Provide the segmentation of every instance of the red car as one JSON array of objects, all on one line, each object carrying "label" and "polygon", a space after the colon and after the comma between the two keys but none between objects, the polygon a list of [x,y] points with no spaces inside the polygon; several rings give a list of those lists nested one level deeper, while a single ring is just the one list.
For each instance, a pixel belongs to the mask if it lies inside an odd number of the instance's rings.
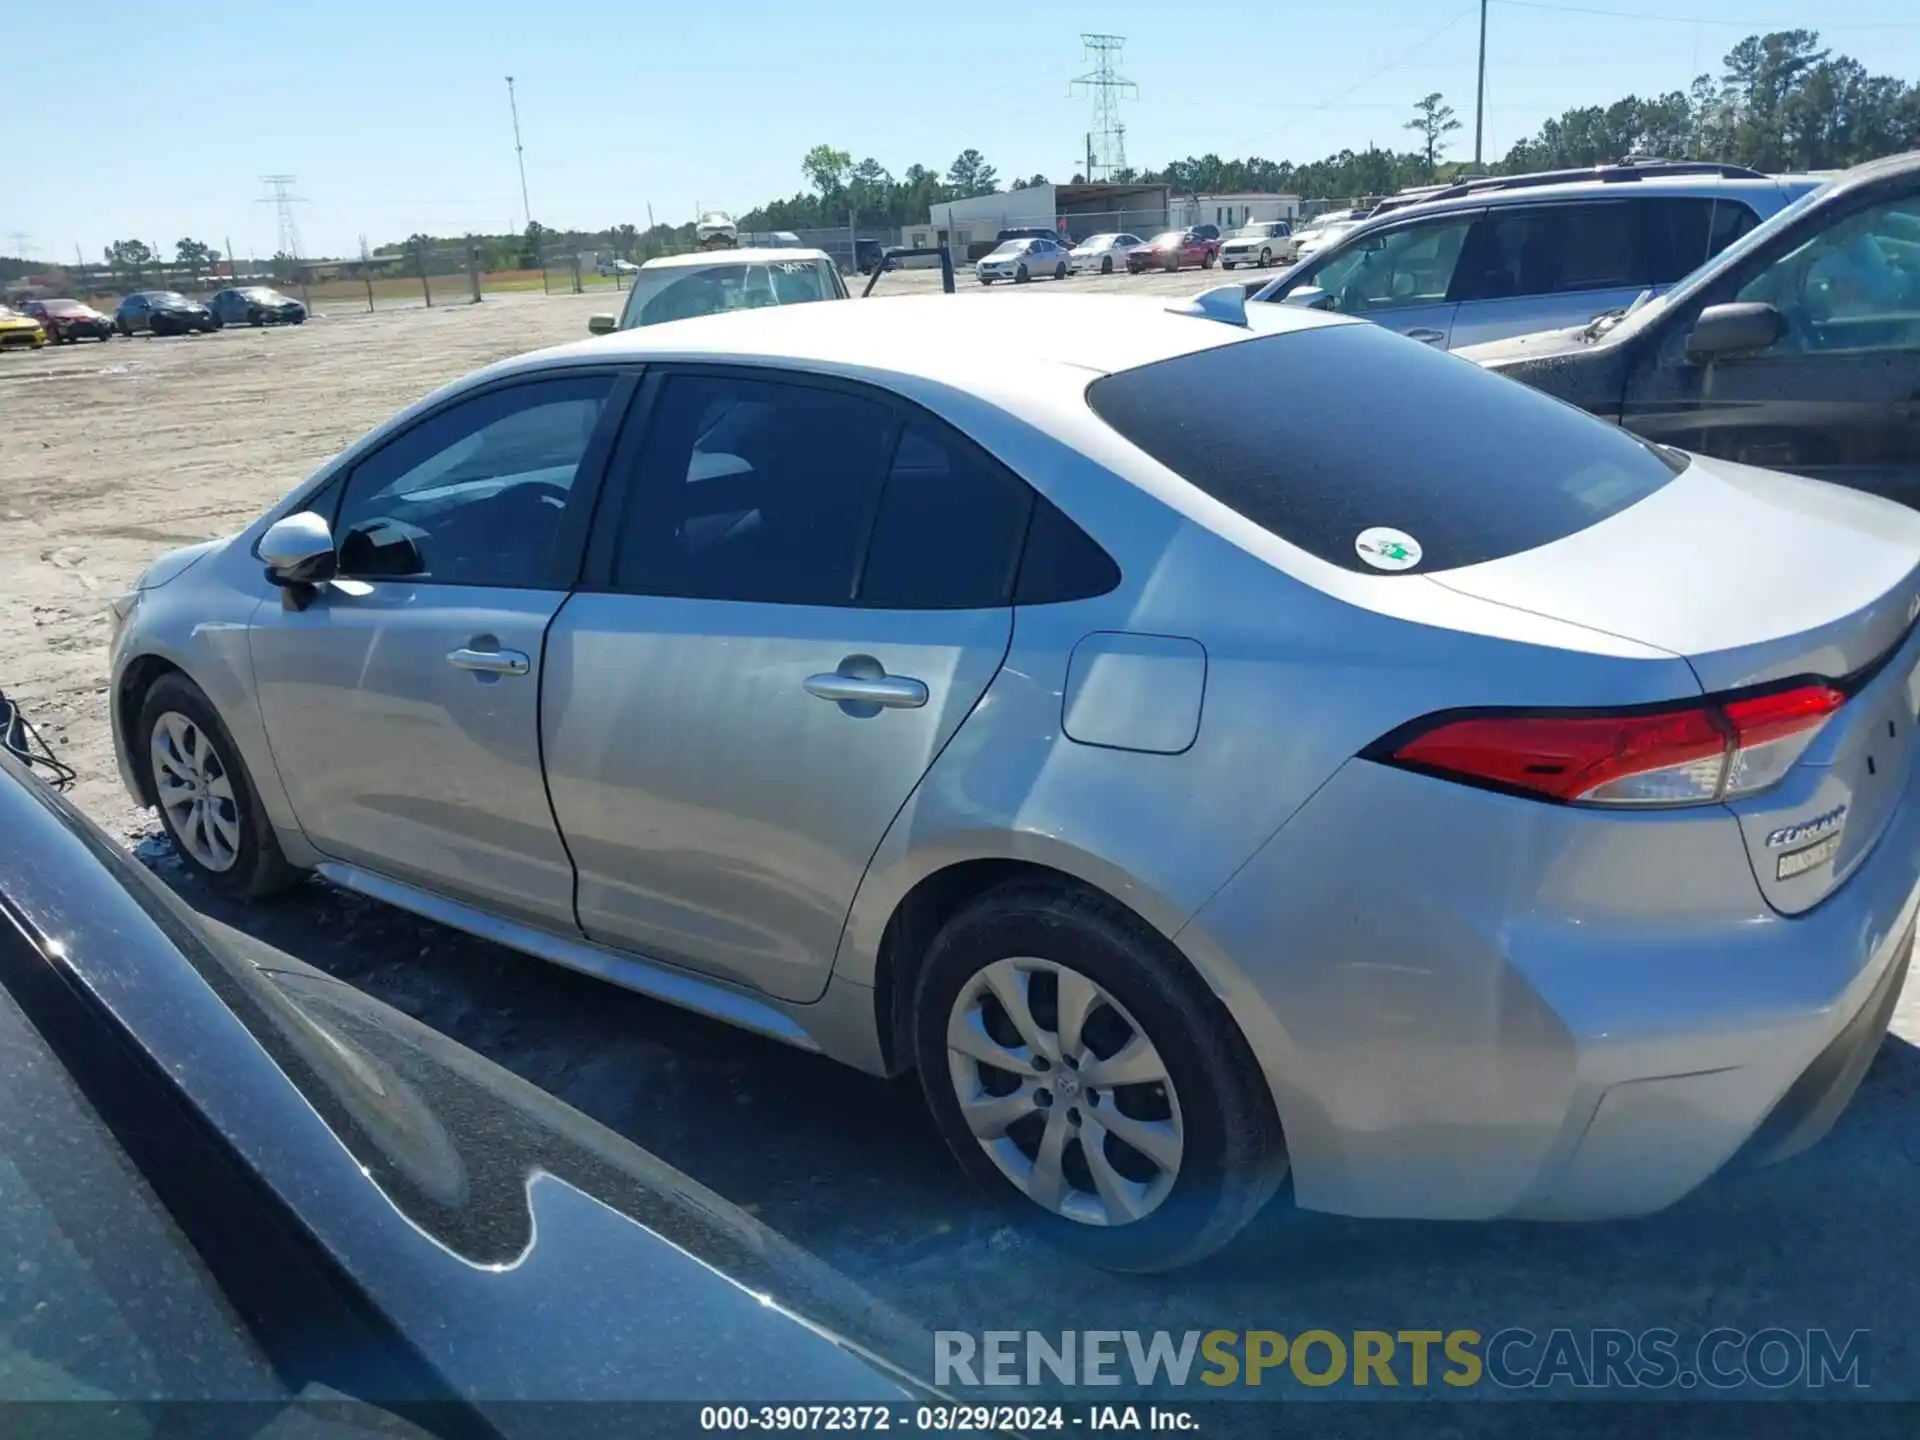
[{"label": "red car", "polygon": [[1165,232],[1127,252],[1127,264],[1130,273],[1141,273],[1150,269],[1178,270],[1189,264],[1211,269],[1217,259],[1220,241],[1216,232],[1210,235],[1199,229],[1190,228]]},{"label": "red car", "polygon": [[112,319],[82,302],[70,299],[35,299],[21,305],[22,313],[39,321],[50,340],[56,344],[86,338],[109,340],[113,334]]}]

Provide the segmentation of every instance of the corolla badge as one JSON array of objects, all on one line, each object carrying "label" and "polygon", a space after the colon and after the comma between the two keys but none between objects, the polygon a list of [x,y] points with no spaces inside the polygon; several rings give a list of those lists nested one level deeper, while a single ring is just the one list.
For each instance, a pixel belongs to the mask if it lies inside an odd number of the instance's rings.
[{"label": "corolla badge", "polygon": [[1765,843],[1768,848],[1786,848],[1817,840],[1835,833],[1845,824],[1849,806],[1843,804],[1810,820],[1775,829],[1766,836]]}]

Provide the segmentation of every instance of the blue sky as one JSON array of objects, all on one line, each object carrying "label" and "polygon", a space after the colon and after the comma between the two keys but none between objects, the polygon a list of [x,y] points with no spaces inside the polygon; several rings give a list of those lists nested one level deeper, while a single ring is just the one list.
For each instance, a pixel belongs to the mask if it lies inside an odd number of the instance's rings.
[{"label": "blue sky", "polygon": [[[274,249],[275,221],[259,176],[297,174],[303,253],[342,254],[421,230],[439,234],[518,227],[521,212],[504,75],[516,75],[533,216],[552,227],[585,227],[691,218],[697,205],[738,210],[802,187],[799,159],[816,142],[875,157],[897,174],[914,161],[943,169],[963,147],[978,147],[1006,178],[1038,172],[1063,180],[1075,170],[1090,107],[1068,95],[1068,80],[1084,68],[1078,31],[1097,28],[1127,37],[1122,68],[1141,88],[1126,110],[1129,159],[1139,166],[1206,151],[1309,161],[1347,146],[1412,144],[1400,127],[1416,97],[1440,89],[1466,122],[1449,153],[1470,154],[1478,0],[1310,0],[1296,4],[1104,0],[1080,10],[999,0],[944,7],[940,22],[912,17],[926,7],[871,0],[538,5],[490,0],[343,0],[157,7],[107,0],[74,19],[63,5],[16,0],[4,29],[9,62],[0,107],[10,178],[0,189],[0,252],[95,259],[108,240],[133,236],[170,247],[182,235],[264,256]],[[1684,87],[1746,33],[1805,25],[1879,72],[1920,78],[1920,11],[1907,0],[1836,0],[1820,7],[1765,0],[1493,0],[1489,18],[1488,155],[1495,155],[1565,107]]]}]

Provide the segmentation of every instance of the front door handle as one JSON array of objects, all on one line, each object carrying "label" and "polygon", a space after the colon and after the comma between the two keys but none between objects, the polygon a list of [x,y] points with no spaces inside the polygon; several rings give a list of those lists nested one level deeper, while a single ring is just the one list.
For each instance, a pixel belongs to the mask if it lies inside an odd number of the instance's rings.
[{"label": "front door handle", "polygon": [[1426,344],[1438,344],[1444,342],[1446,338],[1446,332],[1440,330],[1428,328],[1415,328],[1404,332],[1407,337]]},{"label": "front door handle", "polygon": [[851,656],[836,671],[811,675],[804,682],[805,690],[815,697],[853,707],[918,708],[925,705],[929,697],[928,686],[915,678],[888,675],[876,661],[866,656]]},{"label": "front door handle", "polygon": [[507,650],[483,650],[463,647],[447,652],[447,662],[458,668],[490,675],[523,676],[529,673],[531,665],[529,656],[522,652]]}]

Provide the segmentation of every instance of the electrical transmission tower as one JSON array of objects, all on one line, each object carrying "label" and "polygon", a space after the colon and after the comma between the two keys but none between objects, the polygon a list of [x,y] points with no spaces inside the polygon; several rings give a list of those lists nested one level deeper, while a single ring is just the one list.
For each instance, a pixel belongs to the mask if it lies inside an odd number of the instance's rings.
[{"label": "electrical transmission tower", "polygon": [[291,191],[297,177],[290,175],[269,175],[260,177],[269,190],[269,194],[256,203],[271,204],[275,207],[277,222],[276,251],[296,261],[300,255],[300,240],[295,217],[294,206],[307,201]]},{"label": "electrical transmission tower", "polygon": [[15,230],[6,232],[6,237],[10,244],[10,254],[16,258],[26,259],[34,241],[34,235],[30,232]]},{"label": "electrical transmission tower", "polygon": [[1110,180],[1127,166],[1125,154],[1125,127],[1120,118],[1119,101],[1138,97],[1138,86],[1118,73],[1116,65],[1126,39],[1112,34],[1083,33],[1081,37],[1085,50],[1085,58],[1093,63],[1092,71],[1071,81],[1070,93],[1093,98],[1092,126],[1087,139],[1087,181]]}]

